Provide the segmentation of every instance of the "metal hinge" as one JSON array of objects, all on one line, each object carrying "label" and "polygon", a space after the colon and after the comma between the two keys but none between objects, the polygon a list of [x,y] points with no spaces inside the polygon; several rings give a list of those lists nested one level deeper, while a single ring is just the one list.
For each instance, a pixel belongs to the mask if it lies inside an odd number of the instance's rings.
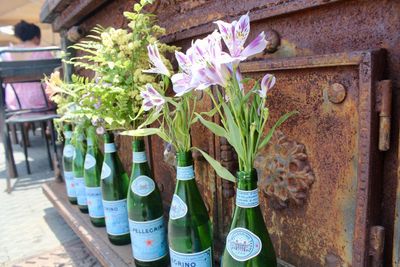
[{"label": "metal hinge", "polygon": [[391,119],[391,113],[392,91],[392,80],[383,80],[378,82],[377,87],[377,101],[376,110],[379,114],[379,151],[388,151],[390,148],[390,141]]},{"label": "metal hinge", "polygon": [[371,260],[369,266],[374,267],[382,267],[383,265],[383,254],[384,250],[385,234],[385,228],[381,226],[374,226],[370,228],[369,245],[369,255]]}]

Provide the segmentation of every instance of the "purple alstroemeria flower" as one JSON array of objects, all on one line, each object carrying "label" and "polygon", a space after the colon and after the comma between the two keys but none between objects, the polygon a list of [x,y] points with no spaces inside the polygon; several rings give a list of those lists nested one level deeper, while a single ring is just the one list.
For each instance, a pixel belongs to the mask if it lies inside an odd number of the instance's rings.
[{"label": "purple alstroemeria flower", "polygon": [[145,87],[146,87],[146,90],[142,91],[140,94],[143,99],[143,110],[147,111],[154,107],[155,107],[158,112],[160,111],[165,102],[165,100],[162,96],[162,95],[157,92],[152,85],[148,83]]},{"label": "purple alstroemeria flower", "polygon": [[181,52],[177,51],[175,51],[175,56],[179,65],[181,72],[181,73],[174,74],[171,78],[171,80],[173,84],[173,89],[176,94],[176,96],[181,96],[188,92],[189,92],[195,88],[196,86],[191,84],[192,78],[193,55],[193,49],[189,48],[185,54]]},{"label": "purple alstroemeria flower", "polygon": [[148,73],[152,73],[161,74],[170,77],[170,73],[169,71],[163,62],[158,50],[157,45],[155,44],[147,46],[149,59],[153,66],[154,67],[148,70],[143,70],[143,72]]},{"label": "purple alstroemeria flower", "polygon": [[259,53],[263,51],[266,47],[267,43],[264,32],[261,32],[246,48],[244,45],[247,39],[250,32],[250,19],[248,14],[241,16],[239,21],[233,21],[232,23],[228,23],[220,20],[215,22],[217,24],[222,37],[230,53],[231,58],[231,62],[235,65],[251,56]]},{"label": "purple alstroemeria flower", "polygon": [[276,79],[274,75],[270,74],[266,74],[263,78],[261,82],[261,90],[258,90],[255,92],[261,96],[259,97],[266,98],[268,91],[275,85],[276,81]]},{"label": "purple alstroemeria flower", "polygon": [[223,87],[227,86],[232,76],[232,73],[229,68],[228,64],[222,62],[228,62],[229,55],[222,51],[221,36],[216,30],[214,32],[203,39],[196,40],[192,45],[193,51],[193,55],[192,78],[191,85],[196,86],[196,90],[202,90],[207,88],[212,85],[219,85]]}]

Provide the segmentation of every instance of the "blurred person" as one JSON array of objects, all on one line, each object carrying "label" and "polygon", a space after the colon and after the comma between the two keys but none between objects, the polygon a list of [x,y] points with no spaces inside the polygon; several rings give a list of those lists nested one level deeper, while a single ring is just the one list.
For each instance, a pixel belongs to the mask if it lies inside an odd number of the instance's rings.
[{"label": "blurred person", "polygon": [[[23,82],[19,83],[6,84],[5,91],[5,100],[6,108],[11,111],[24,110],[41,110],[45,111],[54,108],[54,107],[49,98],[45,93],[43,84],[39,82]],[[16,45],[11,45],[9,49],[18,49],[25,48],[30,49],[39,47],[41,40],[41,29],[36,25],[22,20],[14,26],[14,34],[21,42]],[[35,60],[54,58],[50,51],[38,51],[36,52],[26,52],[4,53],[1,56],[1,60],[6,61]],[[30,124],[24,124],[24,130],[27,132],[31,126]],[[28,146],[30,145],[28,134],[26,134],[26,142]],[[45,133],[49,135],[47,128]],[[12,128],[14,133],[15,128]]]},{"label": "blurred person", "polygon": [[[43,94],[42,84],[38,82],[27,82],[22,83],[6,84],[6,94],[5,99],[6,105],[8,110],[33,109],[45,109],[49,107],[46,102],[46,98],[50,102],[47,97],[45,98]],[[16,37],[21,40],[21,43],[14,46],[10,46],[10,48],[35,48],[39,47],[41,40],[41,29],[36,25],[22,20],[14,26],[14,32]],[[8,61],[49,59],[53,57],[50,51],[39,51],[37,52],[28,52],[4,53],[1,60]]]}]

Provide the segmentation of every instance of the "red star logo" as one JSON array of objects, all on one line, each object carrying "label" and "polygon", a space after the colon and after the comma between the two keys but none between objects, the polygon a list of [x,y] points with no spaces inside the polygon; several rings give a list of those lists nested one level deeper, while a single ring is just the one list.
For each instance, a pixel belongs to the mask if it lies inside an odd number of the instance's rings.
[{"label": "red star logo", "polygon": [[151,246],[152,246],[154,241],[152,240],[146,240],[145,243],[146,241],[146,246],[150,247]]}]

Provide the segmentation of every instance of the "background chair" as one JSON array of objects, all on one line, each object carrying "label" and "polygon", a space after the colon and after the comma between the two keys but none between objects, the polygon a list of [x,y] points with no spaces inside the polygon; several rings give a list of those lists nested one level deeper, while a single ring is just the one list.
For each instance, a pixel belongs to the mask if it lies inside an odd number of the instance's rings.
[{"label": "background chair", "polygon": [[[46,125],[50,125],[51,137],[51,141],[53,145],[53,150],[54,161],[58,162],[56,142],[56,137],[54,129],[53,119],[59,117],[55,112],[55,108],[48,101],[42,85],[42,94],[46,104],[46,107],[34,109],[25,109],[21,108],[17,110],[8,110],[5,103],[5,92],[6,84],[33,82],[39,82],[43,79],[44,75],[49,75],[57,68],[61,66],[61,58],[57,58],[34,60],[4,61],[0,61],[0,123],[5,151],[7,171],[7,191],[10,192],[11,188],[10,178],[18,176],[15,164],[10,136],[10,128],[15,126],[20,127],[22,138],[26,166],[28,174],[31,174],[28,158],[27,144],[26,143],[27,138],[24,128],[24,124],[29,123],[33,123],[40,124],[42,129],[42,133],[45,137],[45,141],[49,160],[50,168],[53,169],[53,162],[48,142],[45,133]],[[0,56],[5,53],[28,53],[44,51],[61,51],[56,47],[43,47],[45,48],[22,49],[6,49],[0,51]],[[14,90],[17,100],[20,104],[17,92]]]}]

